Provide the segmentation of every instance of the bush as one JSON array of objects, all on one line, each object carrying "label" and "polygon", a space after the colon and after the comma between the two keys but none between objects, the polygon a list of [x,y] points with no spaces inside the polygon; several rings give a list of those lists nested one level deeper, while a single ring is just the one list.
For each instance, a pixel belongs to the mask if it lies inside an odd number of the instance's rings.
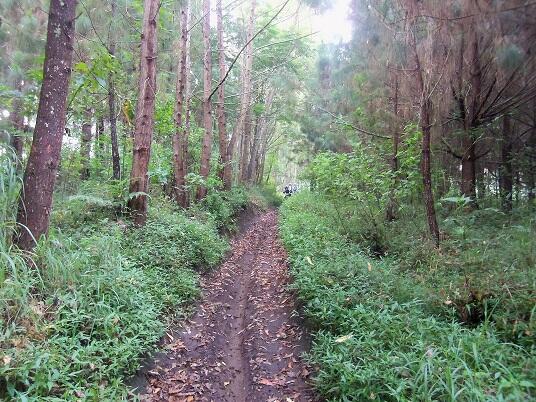
[{"label": "bush", "polygon": [[502,342],[493,323],[486,321],[474,328],[465,327],[449,318],[447,314],[436,316],[426,303],[430,298],[430,287],[401,271],[392,259],[373,260],[347,239],[332,222],[333,207],[322,195],[301,193],[287,200],[282,209],[280,224],[282,239],[288,251],[295,288],[310,323],[316,332],[310,358],[319,368],[315,381],[319,393],[327,399],[345,401],[378,400],[386,401],[423,400],[459,400],[463,401],[526,400],[536,397],[536,357],[533,345],[518,346]]},{"label": "bush", "polygon": [[248,197],[246,192],[242,187],[233,188],[233,189],[230,191],[210,192],[197,207],[198,209],[198,213],[204,213],[208,215],[207,218],[219,229],[225,229],[230,230],[234,229],[236,214],[248,204]]}]

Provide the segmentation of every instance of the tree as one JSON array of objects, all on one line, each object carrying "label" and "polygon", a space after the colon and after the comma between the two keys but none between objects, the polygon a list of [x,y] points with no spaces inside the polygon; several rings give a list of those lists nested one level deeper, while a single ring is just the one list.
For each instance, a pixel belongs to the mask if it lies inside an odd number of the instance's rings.
[{"label": "tree", "polygon": [[[110,129],[111,148],[112,156],[112,178],[118,180],[121,178],[121,172],[119,151],[117,133],[117,121],[116,110],[115,89],[114,74],[111,70],[108,76],[108,106]],[[109,39],[108,52],[113,57],[115,56],[116,46],[116,34],[114,29],[111,29]],[[116,0],[111,0],[111,13],[112,25],[116,15]]]},{"label": "tree", "polygon": [[252,121],[251,114],[252,92],[252,79],[253,57],[253,48],[252,39],[254,36],[256,0],[252,0],[247,31],[247,44],[244,55],[244,71],[242,92],[243,96],[243,103],[240,113],[239,122],[244,125],[237,128],[242,131],[241,142],[241,151],[239,169],[239,177],[242,182],[246,182],[248,178],[247,176],[250,154],[249,155],[250,148]]},{"label": "tree", "polygon": [[84,121],[82,125],[82,134],[80,146],[80,154],[82,166],[81,167],[80,177],[81,181],[89,179],[90,175],[90,171],[89,167],[90,163],[91,148],[92,134],[92,113],[91,109],[87,109],[85,113],[85,117]]},{"label": "tree", "polygon": [[187,139],[186,116],[189,112],[188,110],[189,106],[187,102],[188,60],[189,51],[188,29],[190,9],[190,2],[187,0],[180,11],[180,20],[181,36],[179,46],[177,69],[176,98],[175,113],[174,117],[175,125],[175,131],[172,138],[173,152],[174,178],[174,192],[175,198],[179,205],[185,208],[188,206],[188,192],[186,188],[187,160],[186,162],[187,148]]},{"label": "tree", "polygon": [[[206,180],[210,172],[210,162],[212,147],[212,124],[211,99],[212,85],[212,61],[210,37],[210,0],[203,0],[203,41],[204,47],[203,70],[203,81],[204,85],[203,98],[203,126],[205,132],[203,138],[200,165],[200,176]],[[198,187],[197,195],[197,199],[201,200],[207,195],[207,188],[205,184]]]},{"label": "tree", "polygon": [[136,225],[144,225],[147,217],[149,180],[148,173],[154,124],[154,118],[156,87],[157,28],[157,22],[160,6],[158,0],[144,0],[143,32],[141,40],[141,55],[138,100],[136,111],[132,168],[130,178],[130,190],[131,196],[128,205]]},{"label": "tree", "polygon": [[417,90],[420,108],[420,123],[422,134],[422,145],[421,172],[423,184],[423,197],[429,229],[431,235],[436,245],[439,246],[440,238],[435,208],[433,192],[431,169],[431,129],[432,125],[431,116],[433,107],[431,97],[431,89],[429,82],[425,81],[425,68],[422,64],[417,45],[417,19],[419,3],[418,0],[408,0],[408,12],[410,19],[409,43],[413,54],[413,58],[415,65],[415,74],[417,85]]},{"label": "tree", "polygon": [[47,235],[52,205],[52,199],[60,157],[63,133],[65,129],[66,113],[66,104],[71,73],[75,24],[76,0],[51,0],[50,4],[43,72],[43,83],[41,87],[37,117],[31,149],[24,176],[17,216],[17,222],[20,227],[13,241],[23,250],[31,250],[42,235]]},{"label": "tree", "polygon": [[[217,115],[219,139],[219,154],[221,167],[220,176],[224,184],[225,190],[230,190],[232,185],[232,156],[228,152],[228,146],[225,107],[225,84],[223,81],[218,88]],[[222,0],[217,0],[217,26],[218,48],[218,53],[220,80],[224,78],[226,73],[225,56],[225,49],[223,35],[223,19]]]}]

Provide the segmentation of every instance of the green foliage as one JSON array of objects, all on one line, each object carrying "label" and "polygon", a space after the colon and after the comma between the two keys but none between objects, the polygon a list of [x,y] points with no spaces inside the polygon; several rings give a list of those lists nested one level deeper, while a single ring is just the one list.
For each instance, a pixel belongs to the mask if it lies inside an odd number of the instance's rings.
[{"label": "green foliage", "polygon": [[[126,183],[89,181],[82,184],[79,195],[68,197],[57,196],[50,238],[40,243],[28,266],[25,259],[9,244],[14,225],[14,205],[19,188],[17,177],[7,153],[1,153],[0,165],[2,169],[0,203],[2,210],[0,254],[3,269],[0,278],[0,399],[39,401],[52,400],[123,400],[129,397],[123,379],[137,369],[141,356],[151,350],[163,333],[168,320],[185,315],[194,298],[199,294],[197,269],[212,267],[219,262],[227,248],[226,242],[217,234],[216,220],[221,225],[229,224],[230,218],[247,200],[243,192],[238,191],[213,197],[213,204],[200,207],[197,218],[189,218],[164,199],[152,197],[153,206],[147,226],[137,229],[119,220],[117,207],[123,200]],[[218,215],[223,207],[226,213],[210,219],[209,214]]]},{"label": "green foliage", "polygon": [[129,257],[138,265],[142,267],[159,267],[163,270],[173,271],[174,269],[181,268],[191,269],[200,267],[208,268],[218,263],[226,250],[226,242],[219,237],[215,226],[208,223],[204,224],[186,217],[172,210],[169,205],[163,203],[154,209],[146,225],[136,230],[128,230],[123,243]]},{"label": "green foliage", "polygon": [[270,185],[265,185],[252,187],[248,189],[249,198],[252,205],[256,205],[263,209],[278,207],[283,203],[283,197],[281,193],[277,191],[277,189],[274,185]]},{"label": "green foliage", "polygon": [[203,211],[208,219],[219,229],[225,228],[231,230],[235,228],[235,219],[237,216],[237,212],[245,208],[249,200],[246,192],[242,187],[237,187],[229,191],[210,191],[198,207],[198,210]]},{"label": "green foliage", "polygon": [[283,206],[280,224],[283,241],[288,251],[294,280],[293,286],[305,308],[306,315],[316,332],[310,358],[319,368],[315,381],[318,390],[327,400],[354,401],[368,400],[395,401],[420,400],[426,401],[439,400],[479,401],[529,400],[535,397],[536,379],[536,357],[533,345],[522,347],[502,342],[500,334],[489,320],[473,330],[453,321],[433,315],[426,304],[430,283],[416,281],[415,277],[404,272],[391,260],[371,260],[356,244],[350,243],[333,222],[334,211],[329,199],[323,196],[304,192],[290,198]]}]

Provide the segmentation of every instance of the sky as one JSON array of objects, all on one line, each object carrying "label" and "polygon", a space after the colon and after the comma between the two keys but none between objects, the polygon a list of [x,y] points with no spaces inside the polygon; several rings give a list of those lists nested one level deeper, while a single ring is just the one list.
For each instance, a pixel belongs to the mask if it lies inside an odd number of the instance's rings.
[{"label": "sky", "polygon": [[351,39],[352,33],[352,28],[350,20],[348,20],[349,10],[351,0],[331,0],[332,5],[330,9],[321,14],[313,15],[312,20],[312,30],[320,32],[316,35],[316,40],[320,42],[333,42],[337,43],[341,41],[347,42]]}]

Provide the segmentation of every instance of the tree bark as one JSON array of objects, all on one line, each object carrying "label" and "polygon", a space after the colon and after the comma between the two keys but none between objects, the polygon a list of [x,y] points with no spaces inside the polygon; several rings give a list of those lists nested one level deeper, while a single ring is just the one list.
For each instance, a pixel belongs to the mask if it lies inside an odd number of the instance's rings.
[{"label": "tree bark", "polygon": [[190,5],[189,0],[187,0],[180,12],[181,35],[179,47],[179,58],[177,66],[176,100],[175,119],[175,132],[172,138],[174,170],[174,194],[176,202],[183,208],[187,208],[188,204],[188,196],[186,186],[186,160],[187,132],[185,126],[186,121],[185,116],[188,112],[185,106],[187,97],[186,91],[188,78],[187,63],[189,48],[188,34],[189,12]]},{"label": "tree bark", "polygon": [[[218,97],[217,110],[217,114],[219,138],[219,153],[221,169],[220,170],[219,175],[223,182],[225,190],[230,190],[232,185],[232,169],[230,157],[227,151],[229,144],[228,144],[226,123],[225,106],[225,83],[221,82],[217,93]],[[226,74],[225,51],[223,35],[223,21],[222,0],[217,0],[217,25],[218,47],[219,62],[220,80],[223,80]]]},{"label": "tree bark", "polygon": [[67,98],[72,65],[73,45],[75,29],[75,20],[76,0],[51,0],[50,4],[42,85],[40,95],[36,124],[30,153],[24,176],[17,216],[17,221],[19,229],[13,240],[20,249],[31,250],[42,235],[46,235],[49,228],[49,222],[52,205],[52,199],[60,157],[63,134],[65,130]]},{"label": "tree bark", "polygon": [[[436,246],[439,247],[440,240],[439,227],[437,221],[434,201],[431,170],[431,122],[432,104],[427,90],[425,84],[423,67],[419,55],[416,41],[415,26],[414,20],[410,34],[410,39],[416,67],[416,74],[417,84],[420,100],[420,123],[423,136],[422,141],[421,172],[423,183],[423,199],[430,233]],[[411,4],[412,10],[412,17],[416,18],[418,6],[417,0],[412,0]]]},{"label": "tree bark", "polygon": [[130,193],[135,195],[130,198],[128,205],[136,225],[144,225],[147,219],[148,199],[147,194],[149,186],[148,170],[150,159],[151,146],[154,127],[154,119],[156,84],[157,31],[157,23],[159,8],[159,0],[144,0],[143,30],[141,44],[141,55],[138,100],[136,111],[132,168],[130,178]]},{"label": "tree bark", "polygon": [[[203,0],[203,11],[204,15],[203,28],[204,58],[204,70],[203,79],[204,83],[203,106],[203,124],[205,132],[203,138],[200,166],[200,176],[206,180],[210,172],[210,162],[212,147],[212,125],[211,102],[210,97],[212,90],[212,64],[211,55],[210,32],[210,0]],[[197,199],[201,201],[207,194],[207,188],[204,184],[198,187],[197,195]]]},{"label": "tree bark", "polygon": [[[121,179],[121,166],[117,133],[117,116],[116,112],[115,89],[114,76],[111,71],[108,76],[108,104],[110,128],[111,149],[112,157],[112,177],[115,181]],[[110,32],[109,54],[113,56],[115,55],[116,41],[114,31]],[[111,0],[111,18],[114,19],[116,15],[116,0]]]},{"label": "tree bark", "polygon": [[392,184],[390,189],[388,205],[386,211],[386,221],[393,221],[397,219],[398,211],[397,202],[395,192],[398,185],[399,165],[398,151],[399,147],[400,137],[398,122],[399,96],[399,89],[398,74],[394,73],[393,113],[395,122],[393,129],[392,139],[393,151],[391,161],[391,169],[393,176]]},{"label": "tree bark", "polygon": [[512,211],[513,181],[512,150],[512,124],[510,115],[507,114],[503,116],[503,124],[501,148],[501,165],[499,175],[500,193],[502,204],[502,208],[506,211]]},{"label": "tree bark", "polygon": [[264,110],[259,117],[256,125],[255,134],[251,147],[251,156],[248,168],[248,180],[250,183],[258,181],[259,172],[258,171],[262,163],[266,150],[265,144],[267,136],[268,124],[268,120],[271,114],[275,91],[273,88],[269,88],[264,101]]},{"label": "tree bark", "polygon": [[471,204],[476,204],[476,154],[474,141],[470,132],[465,132],[462,140],[463,146],[463,152],[461,160],[461,191],[462,195],[471,199]]},{"label": "tree bark", "polygon": [[95,139],[96,155],[99,159],[100,158],[102,157],[104,149],[104,145],[105,145],[103,140],[105,128],[104,116],[100,115],[97,120],[96,127],[96,135]]},{"label": "tree bark", "polygon": [[81,168],[80,175],[80,179],[83,181],[89,179],[90,175],[90,167],[89,169],[90,161],[91,148],[92,134],[92,111],[88,109],[85,113],[85,118],[84,122],[82,126],[82,133],[80,145]]},{"label": "tree bark", "polygon": [[474,134],[474,130],[478,128],[480,124],[478,115],[477,114],[481,104],[482,78],[482,70],[480,64],[480,57],[478,35],[474,26],[471,31],[471,38],[470,49],[471,57],[470,82],[470,98],[468,103],[469,109],[465,114],[464,131],[464,136],[462,142],[463,147],[462,160],[462,169],[461,192],[465,197],[471,198],[471,204],[476,207],[476,148]]},{"label": "tree bark", "polygon": [[245,51],[245,72],[243,84],[244,104],[245,108],[242,120],[243,128],[241,144],[241,154],[239,168],[239,174],[241,182],[247,181],[247,170],[249,159],[249,153],[251,137],[251,113],[252,87],[251,83],[252,79],[253,53],[253,45],[250,41],[254,34],[255,22],[255,18],[256,0],[251,0],[251,8],[247,31],[247,40],[248,44]]},{"label": "tree bark", "polygon": [[[244,58],[243,67],[241,73],[241,79],[242,91],[239,110],[237,120],[232,133],[227,149],[227,158],[231,164],[235,153],[236,144],[243,127],[245,117],[248,106],[246,94],[244,91],[244,83],[246,79],[246,58],[244,54]],[[232,165],[230,165],[230,168],[224,171],[225,176],[223,181],[226,183],[232,183],[232,179],[233,173]]]}]

